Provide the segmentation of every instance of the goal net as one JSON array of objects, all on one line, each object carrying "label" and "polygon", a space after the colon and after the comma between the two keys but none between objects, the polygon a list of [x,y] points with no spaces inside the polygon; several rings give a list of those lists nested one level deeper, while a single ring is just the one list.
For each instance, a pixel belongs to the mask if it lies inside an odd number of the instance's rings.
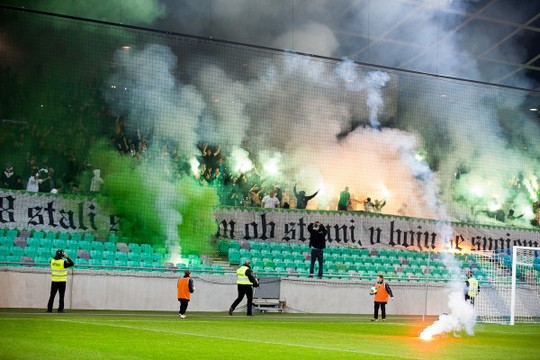
[{"label": "goal net", "polygon": [[478,321],[490,323],[508,324],[512,325],[516,323],[540,323],[540,248],[514,246],[512,250],[483,252],[470,255],[463,266],[471,271],[480,283],[480,291],[474,303]]}]

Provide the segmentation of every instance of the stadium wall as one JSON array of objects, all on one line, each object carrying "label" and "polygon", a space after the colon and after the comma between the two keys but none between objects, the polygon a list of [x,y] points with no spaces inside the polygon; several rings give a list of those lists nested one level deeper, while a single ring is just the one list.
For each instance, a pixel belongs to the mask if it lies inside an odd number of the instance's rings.
[{"label": "stadium wall", "polygon": [[[178,311],[178,302],[176,298],[176,290],[177,274],[139,273],[135,274],[111,272],[70,270],[65,302],[66,309],[97,310],[127,310]],[[279,283],[279,299],[286,302],[288,311],[317,313],[371,314],[373,307],[373,298],[368,294],[372,282],[328,280],[293,279],[284,278]],[[0,267],[0,308],[24,308],[45,309],[50,289],[50,272],[46,269],[17,269]],[[408,283],[391,284],[396,299],[388,305],[388,313],[396,315],[422,315],[426,307],[425,302],[427,298],[427,315],[438,315],[448,310],[446,306],[446,295],[442,284]],[[189,305],[189,311],[200,311],[219,312],[226,311],[237,295],[235,276],[224,276],[198,275],[194,277],[196,290]]]}]

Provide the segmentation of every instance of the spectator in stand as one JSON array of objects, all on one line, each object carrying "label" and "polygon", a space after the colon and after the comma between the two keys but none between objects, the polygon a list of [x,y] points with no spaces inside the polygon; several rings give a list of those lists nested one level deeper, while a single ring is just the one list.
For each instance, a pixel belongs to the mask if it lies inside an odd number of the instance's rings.
[{"label": "spectator in stand", "polygon": [[377,213],[381,213],[382,209],[386,204],[386,200],[375,200],[373,204],[373,212]]},{"label": "spectator in stand", "polygon": [[29,192],[39,192],[39,184],[40,184],[45,180],[39,178],[39,174],[37,171],[32,177],[31,175],[28,181],[26,190]]},{"label": "spectator in stand", "polygon": [[323,275],[323,263],[324,259],[323,254],[326,247],[326,240],[327,230],[318,220],[309,224],[307,229],[310,234],[309,246],[311,250],[310,277],[312,277],[314,273],[314,267],[315,261],[318,261],[318,278],[321,279]]},{"label": "spectator in stand", "polygon": [[278,202],[282,203],[283,197],[283,192],[280,185],[276,184],[274,187],[274,191],[276,198],[280,201]]},{"label": "spectator in stand", "polygon": [[510,222],[521,218],[525,215],[522,214],[518,216],[515,215],[515,211],[512,209],[510,209],[506,218]]},{"label": "spectator in stand", "polygon": [[293,188],[293,191],[296,198],[296,208],[299,209],[306,209],[308,201],[312,199],[318,194],[319,190],[313,194],[308,196],[307,197],[305,191],[303,191],[297,192],[296,188],[297,184],[295,184]]},{"label": "spectator in stand", "polygon": [[1,187],[8,189],[17,189],[19,186],[20,178],[19,176],[15,174],[12,164],[8,162],[6,165],[5,169],[2,173],[0,177]]},{"label": "spectator in stand", "polygon": [[348,186],[346,186],[344,190],[340,194],[339,200],[338,203],[338,210],[343,211],[347,211],[351,203],[351,197]]},{"label": "spectator in stand", "polygon": [[47,170],[48,177],[42,181],[42,182],[39,186],[39,188],[41,192],[51,192],[51,190],[56,189],[57,189],[57,185],[56,180],[54,174],[54,169],[50,167]]},{"label": "spectator in stand", "polygon": [[363,203],[363,207],[365,212],[374,212],[374,203],[372,202],[370,197],[369,197],[365,199]]},{"label": "spectator in stand", "polygon": [[253,185],[249,191],[249,195],[251,199],[252,205],[253,206],[261,206],[261,200],[260,195],[264,190],[264,186],[263,188],[259,188],[259,186],[255,184],[256,185]]},{"label": "spectator in stand", "polygon": [[94,176],[92,177],[89,191],[93,194],[99,193],[104,182],[100,175],[100,169],[94,169],[93,172]]},{"label": "spectator in stand", "polygon": [[271,190],[268,195],[264,196],[262,200],[262,207],[267,208],[278,208],[280,204],[280,203],[278,199],[275,195],[275,191]]},{"label": "spectator in stand", "polygon": [[220,153],[221,149],[218,145],[218,148],[213,153],[212,151],[208,146],[208,144],[204,144],[203,147],[202,154],[203,152],[203,159],[207,166],[211,168],[214,168],[218,166],[218,160],[219,160],[218,156]]}]

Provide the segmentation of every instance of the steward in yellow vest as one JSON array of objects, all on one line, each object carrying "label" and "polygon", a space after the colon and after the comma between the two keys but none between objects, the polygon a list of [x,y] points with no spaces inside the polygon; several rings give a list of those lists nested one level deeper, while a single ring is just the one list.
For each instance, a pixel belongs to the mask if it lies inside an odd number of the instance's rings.
[{"label": "steward in yellow vest", "polygon": [[474,278],[473,274],[470,272],[467,274],[468,278],[466,281],[466,287],[465,300],[469,302],[474,306],[476,296],[477,296],[480,291],[478,280]]},{"label": "steward in yellow vest", "polygon": [[74,263],[67,255],[63,250],[57,250],[54,258],[50,262],[51,271],[52,279],[51,286],[50,295],[47,308],[47,312],[52,312],[53,305],[55,297],[57,292],[59,292],[59,303],[58,312],[63,314],[64,310],[64,298],[66,287],[67,278],[68,272],[68,268],[74,265]]},{"label": "steward in yellow vest", "polygon": [[237,278],[238,296],[231,306],[229,310],[229,315],[233,315],[232,314],[234,310],[243,299],[245,295],[247,298],[247,316],[252,316],[253,287],[258,287],[259,285],[258,280],[254,276],[250,266],[250,261],[246,260],[244,264],[237,270]]}]

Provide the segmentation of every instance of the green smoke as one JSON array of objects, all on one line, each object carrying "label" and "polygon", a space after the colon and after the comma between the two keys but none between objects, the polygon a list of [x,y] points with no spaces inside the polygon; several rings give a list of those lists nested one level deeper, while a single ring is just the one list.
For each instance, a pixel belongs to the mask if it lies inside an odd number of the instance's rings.
[{"label": "green smoke", "polygon": [[101,200],[105,209],[121,218],[120,225],[121,235],[129,237],[131,242],[150,243],[157,247],[170,247],[172,241],[179,242],[183,255],[192,254],[209,254],[214,250],[210,240],[217,230],[213,214],[219,200],[214,189],[201,185],[193,179],[188,177],[175,178],[172,174],[170,164],[163,160],[154,159],[150,160],[151,156],[138,161],[128,156],[121,156],[102,141],[91,152],[90,158],[95,167],[101,169],[104,182]]}]

